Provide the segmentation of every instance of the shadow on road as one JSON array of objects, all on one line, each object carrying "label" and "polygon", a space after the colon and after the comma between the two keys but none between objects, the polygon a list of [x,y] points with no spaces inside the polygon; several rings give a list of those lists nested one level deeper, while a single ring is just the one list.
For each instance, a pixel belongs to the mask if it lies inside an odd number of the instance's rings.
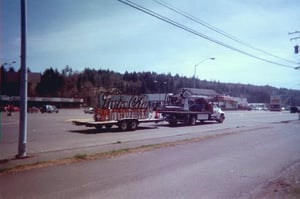
[{"label": "shadow on road", "polygon": [[[133,132],[131,131],[122,131],[118,128],[104,128],[106,127],[99,129],[94,128],[90,128],[79,130],[69,130],[70,133],[74,133],[87,134],[92,134],[109,133],[120,133]],[[159,127],[155,126],[139,126],[135,131],[151,129],[156,129]]]},{"label": "shadow on road", "polygon": [[[188,127],[193,127],[193,126],[186,124],[184,124],[180,123],[175,125],[171,125],[167,123],[163,123],[165,124],[157,124],[157,126],[174,128],[186,127],[190,126]],[[201,122],[203,123],[199,122],[194,125],[195,126],[203,126],[207,125],[220,124],[220,123],[213,121],[207,121],[205,122]]]}]

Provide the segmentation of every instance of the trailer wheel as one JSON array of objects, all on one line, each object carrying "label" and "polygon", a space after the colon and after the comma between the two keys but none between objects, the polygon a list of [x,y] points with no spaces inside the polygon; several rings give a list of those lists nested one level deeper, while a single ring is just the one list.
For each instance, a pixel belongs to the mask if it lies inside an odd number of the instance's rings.
[{"label": "trailer wheel", "polygon": [[102,125],[97,125],[94,127],[98,130],[101,130],[102,129]]},{"label": "trailer wheel", "polygon": [[126,120],[124,120],[120,122],[119,125],[118,124],[120,130],[125,131],[128,129],[128,124]]},{"label": "trailer wheel", "polygon": [[107,129],[111,129],[112,125],[110,124],[106,124],[105,127]]},{"label": "trailer wheel", "polygon": [[130,127],[129,125],[131,131],[132,129],[133,131],[137,129],[138,125],[138,121],[134,120],[130,122]]},{"label": "trailer wheel", "polygon": [[194,116],[193,115],[190,119],[190,125],[194,126],[195,124],[196,126],[196,117]]}]

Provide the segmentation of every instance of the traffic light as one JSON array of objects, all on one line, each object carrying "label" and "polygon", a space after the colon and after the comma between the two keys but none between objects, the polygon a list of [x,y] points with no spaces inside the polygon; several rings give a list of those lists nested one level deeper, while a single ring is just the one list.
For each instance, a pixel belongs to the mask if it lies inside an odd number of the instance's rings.
[{"label": "traffic light", "polygon": [[299,46],[297,45],[295,46],[294,47],[294,53],[297,54],[299,53]]}]

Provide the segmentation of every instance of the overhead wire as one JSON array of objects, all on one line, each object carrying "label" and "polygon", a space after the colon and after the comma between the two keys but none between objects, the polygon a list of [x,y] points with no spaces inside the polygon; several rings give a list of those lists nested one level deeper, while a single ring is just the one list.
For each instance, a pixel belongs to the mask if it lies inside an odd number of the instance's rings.
[{"label": "overhead wire", "polygon": [[299,64],[297,62],[283,58],[268,52],[243,41],[236,37],[204,21],[176,7],[175,6],[165,2],[166,1],[160,0],[153,0],[153,1],[162,6],[168,9],[173,11],[178,14],[193,21],[194,22],[203,26],[220,34],[234,41],[247,47],[257,51],[276,58],[290,63],[297,64]]},{"label": "overhead wire", "polygon": [[277,62],[262,58],[252,54],[239,49],[212,38],[193,29],[183,25],[173,20],[159,14],[158,13],[144,7],[133,2],[129,0],[116,0],[124,4],[140,11],[158,19],[163,21],[176,27],[186,31],[203,38],[217,44],[227,48],[245,55],[262,61],[276,65],[282,66],[283,67],[290,68],[294,69],[295,67],[288,65],[282,64]]}]

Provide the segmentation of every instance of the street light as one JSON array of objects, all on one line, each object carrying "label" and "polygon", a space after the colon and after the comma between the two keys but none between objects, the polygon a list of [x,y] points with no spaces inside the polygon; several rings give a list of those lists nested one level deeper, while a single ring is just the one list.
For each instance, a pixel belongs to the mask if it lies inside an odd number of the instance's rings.
[{"label": "street light", "polygon": [[204,62],[208,60],[214,60],[217,58],[211,57],[209,58],[207,58],[203,60],[196,64],[195,63],[194,70],[194,74],[193,78],[194,78],[193,86],[195,89],[196,85],[196,77],[195,79],[196,75],[196,70],[197,66]]}]

